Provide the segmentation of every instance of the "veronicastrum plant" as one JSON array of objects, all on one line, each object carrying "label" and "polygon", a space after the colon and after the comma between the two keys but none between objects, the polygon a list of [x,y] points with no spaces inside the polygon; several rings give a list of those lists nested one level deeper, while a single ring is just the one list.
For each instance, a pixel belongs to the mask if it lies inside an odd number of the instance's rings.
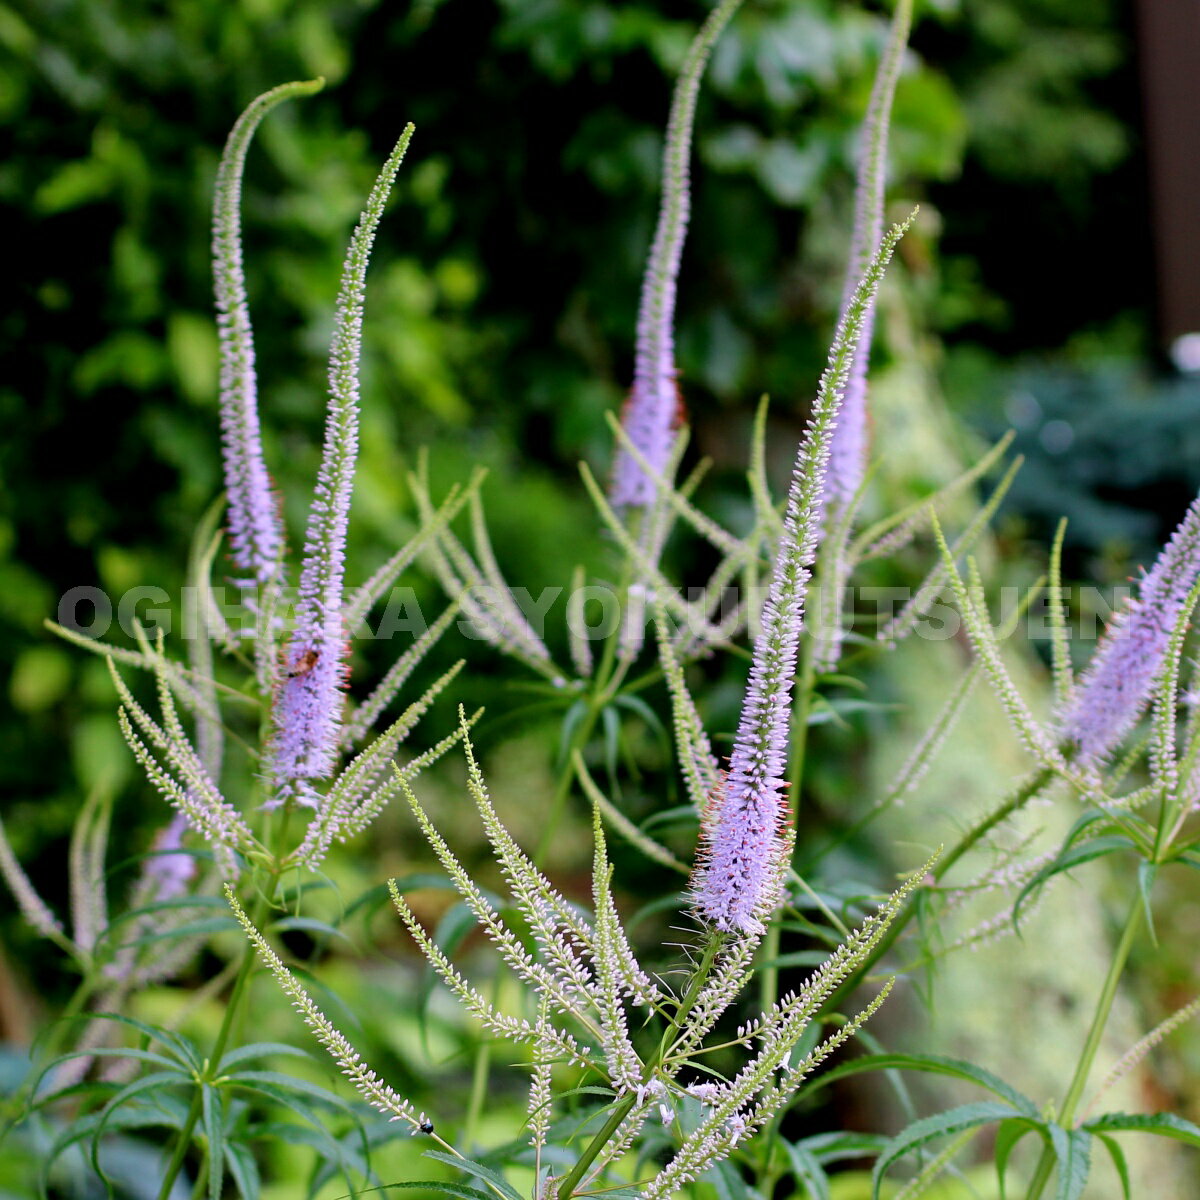
[{"label": "veronicastrum plant", "polygon": [[[937,514],[1004,457],[1004,442],[943,491],[868,524],[867,369],[878,286],[909,221],[884,229],[888,126],[911,18],[910,0],[897,3],[862,129],[850,254],[837,329],[784,498],[772,496],[765,465],[766,405],[759,407],[748,479],[753,521],[737,534],[697,507],[703,467],[676,484],[686,445],[674,355],[674,303],[688,219],[691,134],[704,64],[740,0],[721,0],[697,35],[681,67],[667,123],[660,214],[639,303],[634,374],[607,489],[584,467],[583,480],[615,550],[621,622],[597,650],[570,609],[570,666],[558,663],[503,577],[488,535],[478,476],[437,502],[424,466],[409,477],[422,528],[365,582],[347,587],[345,556],[358,437],[358,371],[368,255],[412,128],[385,162],[346,255],[331,348],[325,441],[295,577],[261,442],[239,220],[241,174],[254,130],[273,107],[320,84],[288,83],[257,99],[234,126],[218,169],[213,226],[228,557],[238,598],[236,621],[216,604],[211,583],[223,542],[216,508],[198,529],[189,572],[196,628],[184,662],[139,630],[137,650],[102,646],[63,627],[57,632],[107,657],[121,704],[121,729],[147,777],[173,808],[120,915],[109,912],[105,864],[111,799],[99,793],[84,806],[71,849],[72,931],[49,910],[0,836],[0,868],[29,921],[73,958],[82,982],[11,1115],[47,1123],[46,1176],[73,1155],[113,1187],[112,1140],[130,1129],[166,1129],[150,1195],[260,1195],[263,1143],[272,1137],[314,1148],[313,1194],[337,1171],[350,1192],[376,1186],[463,1197],[776,1195],[785,1177],[817,1200],[830,1194],[829,1164],[874,1153],[873,1195],[904,1165],[913,1198],[966,1157],[975,1132],[994,1125],[997,1178],[1019,1177],[1029,1198],[1083,1196],[1095,1142],[1109,1151],[1124,1196],[1134,1194],[1118,1133],[1137,1129],[1200,1145],[1200,1131],[1178,1116],[1095,1112],[1107,1088],[1198,1008],[1186,1004],[1128,1052],[1084,1103],[1120,981],[1164,867],[1198,864],[1189,819],[1200,793],[1200,719],[1186,656],[1189,621],[1200,591],[1200,509],[1193,507],[1078,681],[1070,659],[1056,541],[1048,584],[1056,710],[1046,722],[1012,679],[1001,648],[1025,608],[994,627],[972,552],[1003,495],[1015,463],[952,541]],[[1030,764],[996,808],[911,863],[898,889],[866,907],[792,867],[810,727],[833,708],[825,693],[859,660],[909,635],[946,591],[960,611],[975,657],[870,818],[918,787],[982,678],[999,697]],[[1068,870],[1103,857],[1128,887],[1128,913],[1062,1102],[1043,1106],[982,1067],[935,1055],[871,1053],[813,1075],[826,1058],[855,1039],[891,986],[876,966],[908,926],[950,930],[959,908],[980,895],[1000,900],[966,941],[1003,933]],[[424,1110],[372,1069],[278,946],[278,931],[303,927],[305,895],[338,845],[362,833],[392,800],[406,804],[465,909],[495,947],[504,971],[477,987],[422,922],[401,881],[388,886],[399,919],[478,1034],[469,1113]],[[505,796],[492,798],[471,738],[481,714],[460,711],[457,731],[401,763],[400,746],[462,665],[398,705],[413,670],[459,615],[541,686],[563,715],[561,769],[539,846],[523,849],[504,826]],[[632,820],[590,774],[585,754],[598,732],[613,739],[653,685],[663,685],[698,848],[690,865]],[[935,1073],[983,1088],[989,1098],[917,1120],[891,1138],[834,1133],[795,1139],[783,1126],[789,1107],[831,1079],[889,1067]],[[446,588],[446,610],[351,707],[346,695],[349,635],[418,559]],[[179,1031],[122,1013],[132,992],[183,968],[222,922],[228,903],[248,940],[203,990],[225,1004],[207,1046]],[[363,1099],[386,1118],[382,1129],[332,1090],[263,1065],[302,1050],[244,1037],[254,965],[262,963]],[[511,895],[494,897],[462,863],[440,817],[419,795],[423,770],[457,746],[466,759],[466,788]],[[618,905],[611,833],[679,880],[677,947],[638,947]],[[867,636],[839,601],[855,569],[925,537],[935,549],[931,572],[904,608]],[[687,676],[692,660],[742,648],[751,662],[728,763],[719,761]],[[506,1148],[480,1149],[475,1135],[497,1043],[529,1067],[528,1105]],[[544,866],[555,829],[576,792],[591,808],[593,845],[590,904],[571,901]],[[664,545],[677,525],[711,544],[718,564],[687,600],[663,570]],[[442,1177],[382,1179],[369,1151],[391,1131],[415,1134]],[[1011,831],[1011,819],[1035,801],[1073,807],[1068,837],[1048,850]],[[826,951],[800,986],[780,994],[784,948],[802,937]],[[232,723],[259,727],[252,779],[235,779],[224,749]],[[1041,1156],[1008,1172],[1013,1147],[1029,1132],[1042,1141]],[[762,606],[721,607],[731,582],[752,593],[764,579]],[[245,686],[230,687],[218,659],[243,670]],[[153,703],[141,698],[131,671],[153,679]],[[280,1105],[304,1120],[280,1124]]]}]

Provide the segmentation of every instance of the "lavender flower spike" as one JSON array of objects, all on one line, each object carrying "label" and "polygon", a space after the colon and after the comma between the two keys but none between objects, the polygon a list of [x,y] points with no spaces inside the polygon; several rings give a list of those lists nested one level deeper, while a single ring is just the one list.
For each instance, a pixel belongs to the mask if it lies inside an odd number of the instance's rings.
[{"label": "lavender flower spike", "polygon": [[799,637],[803,625],[805,593],[815,555],[830,446],[855,351],[865,329],[880,279],[895,247],[913,218],[891,229],[880,244],[841,319],[819,387],[806,433],[798,452],[787,500],[782,535],[762,616],[728,774],[706,817],[702,855],[692,882],[697,914],[718,929],[757,935],[778,902],[788,843],[781,833],[786,820],[783,799],[794,678]]},{"label": "lavender flower spike", "polygon": [[[851,303],[857,283],[865,271],[882,233],[889,128],[892,104],[911,23],[912,0],[898,0],[886,44],[877,72],[862,129],[863,141],[857,171],[853,230],[841,306],[843,314]],[[850,503],[861,485],[867,458],[867,374],[874,323],[873,308],[867,315],[859,347],[851,366],[841,413],[831,446],[825,493],[826,503],[838,509]]]},{"label": "lavender flower spike", "polygon": [[280,790],[268,804],[273,807],[291,799],[310,807],[318,807],[311,781],[328,777],[333,768],[339,743],[347,637],[342,607],[346,536],[358,442],[358,375],[366,271],[374,236],[391,188],[413,132],[412,124],[406,127],[378,177],[349,246],[339,291],[329,369],[330,397],[322,458],[309,515],[296,607],[295,631],[285,653],[284,678],[280,681],[275,704],[274,774]]},{"label": "lavender flower spike", "polygon": [[196,860],[194,856],[182,850],[183,838],[190,827],[185,813],[177,812],[172,819],[154,838],[153,848],[157,853],[145,862],[142,875],[143,883],[148,887],[152,901],[159,902],[174,899],[184,894],[196,873]]},{"label": "lavender flower spike", "polygon": [[[638,315],[633,383],[623,416],[624,429],[652,468],[662,474],[667,467],[678,406],[673,334],[677,280],[690,209],[688,165],[700,79],[714,43],[742,1],[723,0],[711,12],[689,48],[675,86],[668,123],[662,170],[662,197],[657,226],[644,274]],[[626,450],[617,450],[609,496],[614,507],[647,505],[657,496],[653,481]]]},{"label": "lavender flower spike", "polygon": [[323,87],[323,80],[282,84],[260,96],[245,110],[229,134],[219,166],[215,187],[213,221],[213,261],[220,358],[220,408],[225,482],[228,496],[231,556],[237,568],[262,583],[278,575],[283,552],[283,528],[263,457],[258,416],[254,350],[242,264],[240,196],[245,160],[251,137],[264,116],[279,103],[291,97],[313,93]]},{"label": "lavender flower spike", "polygon": [[1061,717],[1062,737],[1077,748],[1079,761],[1092,766],[1107,757],[1139,718],[1149,698],[1183,605],[1200,575],[1200,498],[1193,502],[1180,525],[1140,584],[1137,596],[1113,622]]}]

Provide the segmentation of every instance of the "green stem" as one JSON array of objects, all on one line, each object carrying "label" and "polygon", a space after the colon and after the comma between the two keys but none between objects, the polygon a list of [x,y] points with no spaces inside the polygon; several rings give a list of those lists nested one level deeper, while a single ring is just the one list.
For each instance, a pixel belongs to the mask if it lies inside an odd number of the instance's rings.
[{"label": "green stem", "polygon": [[[248,941],[244,949],[240,967],[211,1053],[199,1078],[184,1125],[180,1131],[172,1157],[166,1169],[158,1195],[158,1200],[167,1200],[182,1167],[202,1111],[204,1087],[211,1082],[223,1056],[243,1000],[256,958],[254,946]],[[266,901],[260,896],[255,906],[252,920],[256,927],[261,927],[266,913]]]},{"label": "green stem", "polygon": [[[673,1037],[682,1027],[690,1013],[711,970],[719,951],[725,942],[725,936],[712,932],[707,940],[701,960],[685,994],[655,1053],[645,1064],[646,1077],[650,1078],[668,1054]],[[569,1200],[583,1176],[638,1101],[636,1094],[628,1094],[617,1103],[605,1124],[596,1134],[572,1169],[558,1181],[555,1193],[561,1200]]]},{"label": "green stem", "polygon": [[[955,845],[936,865],[932,873],[935,881],[940,881],[957,862],[979,843],[987,833],[1022,807],[1045,788],[1056,776],[1051,768],[1041,768],[1020,785],[995,809],[965,833]],[[917,901],[922,891],[918,888],[906,905],[893,919],[890,927],[858,969],[844,981],[831,995],[825,1007],[832,1012],[841,1001],[857,987],[883,956],[891,948],[917,912]]]},{"label": "green stem", "polygon": [[[617,637],[609,637],[605,644],[602,659],[596,670],[586,712],[577,726],[564,755],[562,768],[533,861],[539,868],[543,866],[564,811],[574,778],[574,755],[576,750],[582,751],[590,739],[600,715],[621,684],[630,664],[624,661],[617,664]],[[622,583],[622,594],[627,595],[628,579]]]},{"label": "green stem", "polygon": [[601,1150],[608,1142],[634,1106],[637,1100],[636,1093],[630,1093],[617,1103],[601,1130],[596,1134],[570,1172],[558,1182],[555,1195],[565,1200],[569,1200],[574,1194],[574,1190]]},{"label": "green stem", "polygon": [[[1140,894],[1134,896],[1120,940],[1116,948],[1100,995],[1086,1040],[1058,1117],[1058,1123],[1064,1127],[1069,1127],[1081,1099],[1108,1021],[1122,974],[1143,919],[1144,906]],[[1027,1195],[1027,1200],[1039,1200],[1055,1165],[1055,1154],[1048,1144],[1043,1150]]]},{"label": "green stem", "polygon": [[[476,1052],[473,1066],[471,1090],[463,1126],[462,1137],[467,1146],[474,1144],[479,1121],[482,1115],[484,1102],[488,1094],[491,1058],[491,1042],[485,1038],[481,1040]],[[491,994],[489,1000],[493,1008],[497,1007],[502,983],[502,971],[498,968],[491,982]]]},{"label": "green stem", "polygon": [[196,1178],[191,1194],[191,1200],[201,1200],[207,1190],[208,1174],[210,1167],[210,1163],[206,1160],[201,1166]]}]

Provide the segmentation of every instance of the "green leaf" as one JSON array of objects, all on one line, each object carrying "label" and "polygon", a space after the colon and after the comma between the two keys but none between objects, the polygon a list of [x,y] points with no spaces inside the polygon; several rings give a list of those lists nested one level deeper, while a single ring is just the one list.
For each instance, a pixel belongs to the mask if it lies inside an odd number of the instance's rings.
[{"label": "green leaf", "polygon": [[890,1141],[883,1149],[876,1163],[872,1178],[872,1200],[878,1200],[883,1179],[888,1169],[902,1157],[937,1138],[962,1132],[968,1129],[1022,1115],[1008,1105],[991,1102],[980,1102],[960,1106],[913,1123]]},{"label": "green leaf", "polygon": [[97,1113],[77,1118],[65,1128],[50,1148],[41,1152],[41,1195],[48,1195],[52,1168],[59,1158],[72,1147],[93,1137],[99,1125],[103,1122],[109,1130],[135,1129],[151,1127],[182,1128],[186,1119],[186,1111],[181,1104],[172,1112],[171,1105],[163,1103],[164,1097],[154,1097],[158,1104],[154,1107],[144,1106],[136,1102],[126,1106],[114,1114]]},{"label": "green leaf", "polygon": [[566,763],[574,742],[575,732],[584,718],[588,710],[588,702],[582,697],[572,703],[565,714],[562,721],[557,761],[560,766]]},{"label": "green leaf", "polygon": [[1023,1118],[1003,1121],[998,1129],[993,1150],[993,1159],[996,1170],[1001,1200],[1006,1200],[1005,1181],[1008,1158],[1018,1142],[1029,1133],[1036,1132],[1045,1136],[1044,1125],[1039,1121],[1034,1121]]},{"label": "green leaf", "polygon": [[821,1164],[874,1156],[880,1152],[888,1140],[884,1135],[845,1131],[814,1134],[797,1144],[813,1154]]},{"label": "green leaf", "polygon": [[200,1073],[203,1065],[202,1057],[191,1040],[172,1031],[155,1026],[137,1019],[114,1013],[92,1013],[90,1018],[109,1020],[139,1031],[152,1041],[159,1043],[193,1073]]},{"label": "green leaf", "polygon": [[222,1082],[222,1086],[260,1092],[286,1107],[298,1108],[304,1097],[355,1118],[355,1110],[346,1100],[318,1084],[270,1071],[240,1071],[227,1074]]},{"label": "green leaf", "polygon": [[457,1200],[496,1200],[492,1194],[466,1185],[436,1181],[420,1181],[418,1182],[390,1183],[385,1186],[385,1192],[397,1190],[414,1190],[419,1189],[457,1198]]},{"label": "green leaf", "polygon": [[[447,876],[430,872],[416,872],[396,878],[395,885],[401,893],[423,889],[454,890],[454,886]],[[389,896],[388,885],[384,884],[370,890],[367,896],[373,896],[377,891],[386,901]],[[347,910],[347,916],[359,906],[361,900],[353,903]]]},{"label": "green leaf", "polygon": [[242,1200],[258,1200],[261,1190],[261,1180],[254,1156],[248,1147],[228,1141],[225,1146],[225,1164]]},{"label": "green leaf", "polygon": [[221,916],[206,918],[144,935],[122,944],[126,947],[133,948],[155,945],[191,937],[206,937],[213,934],[235,931],[240,928],[232,917]]},{"label": "green leaf", "polygon": [[[195,896],[147,903],[113,916],[106,931],[106,935],[111,935],[112,930],[145,917],[160,913],[192,908],[210,908],[225,912],[227,906],[223,898],[218,896]],[[168,853],[182,853],[176,850],[141,854],[126,859],[110,870],[109,875],[115,875],[124,868],[145,863]],[[199,859],[207,856],[198,853],[193,856]]]},{"label": "green leaf", "polygon": [[328,938],[339,939],[348,946],[354,948],[354,944],[348,936],[341,930],[327,922],[316,919],[297,916],[288,916],[271,923],[268,931],[275,932],[294,930],[320,934]]},{"label": "green leaf", "polygon": [[509,1200],[523,1200],[519,1193],[495,1171],[475,1161],[428,1149],[423,1156],[439,1161],[463,1171],[490,1184]]},{"label": "green leaf", "polygon": [[222,1057],[215,1075],[222,1075],[244,1062],[259,1058],[284,1055],[313,1061],[313,1056],[307,1051],[285,1043],[269,1042],[262,1042],[244,1045],[228,1052]]},{"label": "green leaf", "polygon": [[1027,882],[1018,895],[1013,907],[1013,924],[1018,925],[1020,908],[1029,894],[1042,886],[1052,877],[1086,863],[1111,854],[1136,848],[1129,837],[1121,835],[1098,837],[1066,848]]},{"label": "green leaf", "polygon": [[224,1110],[219,1088],[202,1084],[202,1123],[207,1140],[208,1188],[209,1200],[220,1200],[224,1181],[225,1147]]},{"label": "green leaf", "polygon": [[1152,944],[1158,945],[1154,925],[1150,893],[1158,872],[1158,864],[1148,860],[1144,860],[1138,863],[1137,878],[1139,893],[1142,900],[1143,912]]},{"label": "green leaf", "polygon": [[1090,1133],[1121,1132],[1145,1132],[1167,1137],[1200,1148],[1200,1127],[1172,1113],[1144,1114],[1108,1113],[1085,1123],[1082,1128]]},{"label": "green leaf", "polygon": [[830,1200],[830,1193],[828,1176],[812,1151],[802,1143],[790,1143],[785,1141],[784,1145],[795,1180],[804,1190],[809,1200]]},{"label": "green leaf", "polygon": [[601,712],[602,740],[605,768],[608,777],[610,790],[620,798],[617,786],[619,761],[621,745],[621,725],[618,713],[612,707],[604,707]]},{"label": "green leaf", "polygon": [[712,1186],[719,1200],[744,1200],[746,1193],[745,1185],[737,1169],[726,1160],[717,1164],[700,1176],[701,1181],[706,1182]]},{"label": "green leaf", "polygon": [[1128,1166],[1124,1153],[1117,1139],[1107,1134],[1096,1134],[1108,1151],[1121,1183],[1123,1200],[1132,1200],[1132,1196]]},{"label": "green leaf", "polygon": [[[369,1148],[365,1130],[357,1110],[339,1097],[314,1085],[269,1073],[261,1073],[264,1077],[245,1082],[235,1080],[232,1085],[266,1097],[288,1112],[299,1116],[309,1123],[307,1127],[291,1123],[277,1122],[265,1123],[257,1128],[256,1136],[273,1137],[288,1142],[312,1147],[318,1163],[341,1171],[351,1189],[350,1171],[368,1174]],[[343,1112],[353,1124],[353,1136],[360,1148],[354,1149],[343,1139],[334,1138],[327,1130],[328,1118],[309,1103],[307,1097],[324,1107]]]},{"label": "green leaf", "polygon": [[619,707],[626,708],[640,716],[649,728],[655,733],[660,744],[666,746],[669,742],[669,736],[663,722],[649,705],[638,696],[622,693],[613,698],[613,704]]},{"label": "green leaf", "polygon": [[[315,1194],[322,1185],[340,1172],[353,1193],[351,1171],[365,1176],[369,1174],[369,1146],[365,1131],[356,1119],[356,1128],[345,1137],[334,1138],[325,1127],[327,1121],[307,1105],[299,1102],[290,1110],[304,1119],[308,1125],[280,1121],[264,1122],[255,1126],[252,1132],[255,1139],[272,1139],[293,1146],[303,1146],[312,1149],[318,1168],[310,1182],[310,1194]],[[391,1137],[395,1138],[395,1126],[390,1126]]]},{"label": "green leaf", "polygon": [[[127,1058],[156,1065],[179,1073],[181,1079],[185,1080],[189,1077],[181,1068],[178,1062],[156,1053],[135,1048],[122,1048],[100,1047],[92,1050],[71,1051],[57,1057],[38,1074],[33,1090],[35,1094],[43,1080],[59,1066],[73,1059],[98,1057]],[[34,1111],[50,1103],[58,1101],[66,1092],[56,1089],[30,1103],[30,1111]]]},{"label": "green leaf", "polygon": [[909,1069],[956,1078],[982,1087],[1008,1102],[1016,1111],[1015,1115],[1025,1116],[1036,1120],[1038,1116],[1037,1106],[1031,1100],[992,1073],[969,1062],[936,1055],[878,1054],[864,1056],[822,1073],[807,1090],[810,1091],[840,1078],[872,1070]]},{"label": "green leaf", "polygon": [[101,1126],[107,1125],[110,1115],[127,1102],[147,1091],[169,1086],[173,1087],[183,1085],[190,1086],[193,1082],[188,1076],[176,1070],[151,1073],[139,1078],[121,1088],[110,1098],[100,1121]]},{"label": "green leaf", "polygon": [[1058,1165],[1057,1178],[1056,1200],[1078,1200],[1086,1184],[1090,1168],[1091,1135],[1083,1129],[1066,1130],[1055,1124],[1050,1124],[1048,1129]]}]

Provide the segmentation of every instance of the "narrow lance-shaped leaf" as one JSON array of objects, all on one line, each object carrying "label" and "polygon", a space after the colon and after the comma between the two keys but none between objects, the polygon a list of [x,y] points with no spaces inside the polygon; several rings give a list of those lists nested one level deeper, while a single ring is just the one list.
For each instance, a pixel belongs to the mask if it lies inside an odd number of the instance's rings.
[{"label": "narrow lance-shaped leaf", "polygon": [[696,908],[701,917],[719,929],[757,934],[778,899],[784,842],[780,834],[784,821],[783,791],[798,642],[803,621],[805,593],[815,555],[829,446],[853,356],[884,270],[901,236],[912,222],[912,218],[890,230],[872,260],[837,331],[794,468],[774,572],[763,613],[727,779],[704,831],[704,850],[695,881]]},{"label": "narrow lance-shaped leaf", "polygon": [[240,218],[241,185],[248,146],[259,123],[270,110],[288,98],[316,93],[323,85],[323,79],[283,84],[258,97],[243,113],[230,133],[219,165],[215,188],[212,244],[220,358],[220,407],[225,481],[228,495],[231,554],[236,567],[261,582],[277,577],[283,554],[283,530],[279,510],[265,465],[260,437],[253,339],[243,272]]},{"label": "narrow lance-shaped leaf", "polygon": [[268,804],[277,805],[291,799],[311,807],[318,806],[311,782],[328,777],[333,767],[339,742],[347,641],[343,610],[344,554],[358,440],[358,374],[366,271],[376,229],[414,128],[407,125],[378,177],[350,245],[342,274],[329,367],[330,396],[323,453],[309,516],[296,610],[296,629],[286,652],[285,677],[280,681],[275,706],[274,769],[279,792]]},{"label": "narrow lance-shaped leaf", "polygon": [[[623,418],[623,426],[652,469],[663,475],[669,458],[678,405],[673,331],[677,280],[690,211],[689,160],[699,82],[714,44],[742,0],[723,0],[711,12],[688,51],[673,93],[662,166],[662,197],[657,227],[644,275],[638,316],[633,384]],[[654,483],[624,449],[617,452],[610,491],[613,506],[646,506],[656,497]]]}]

